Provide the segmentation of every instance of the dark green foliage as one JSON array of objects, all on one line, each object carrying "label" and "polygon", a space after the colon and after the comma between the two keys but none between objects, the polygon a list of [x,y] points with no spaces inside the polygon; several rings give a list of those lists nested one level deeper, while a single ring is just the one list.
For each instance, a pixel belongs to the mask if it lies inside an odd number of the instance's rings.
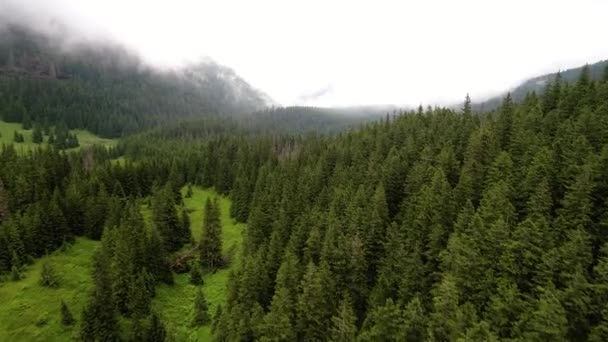
[{"label": "dark green foliage", "polygon": [[193,305],[194,309],[193,311],[192,326],[196,327],[207,324],[211,320],[208,311],[208,305],[205,298],[203,293],[199,287],[197,290]]},{"label": "dark green foliage", "polygon": [[16,131],[14,131],[13,140],[16,143],[23,143],[25,140],[23,134],[20,133]]},{"label": "dark green foliage", "polygon": [[23,117],[22,118],[22,127],[24,130],[28,130],[32,128],[32,121],[28,113],[24,113]]},{"label": "dark green foliage", "polygon": [[94,256],[93,264],[94,268],[93,278],[94,280],[94,287],[85,306],[82,313],[80,332],[80,339],[90,341],[96,340],[105,341],[118,341],[118,321],[116,315],[115,305],[113,301],[113,294],[111,280],[110,260],[106,254],[108,251],[98,250]]},{"label": "dark green foliage", "polygon": [[145,253],[149,271],[156,280],[169,284],[173,284],[173,276],[162,241],[157,229],[152,228],[149,232],[146,246],[145,247]]},{"label": "dark green foliage", "polygon": [[149,319],[148,328],[146,329],[144,341],[149,342],[162,342],[166,341],[167,337],[167,332],[164,323],[156,313],[153,313]]},{"label": "dark green foliage", "polygon": [[56,126],[54,130],[54,135],[53,133],[52,138],[53,139],[49,138],[49,144],[60,150],[78,147],[79,145],[78,139],[76,135],[71,133],[68,128],[64,123],[61,123]]},{"label": "dark green foliage", "polygon": [[61,315],[61,321],[62,325],[66,326],[70,326],[74,324],[76,322],[75,321],[66,303],[62,300],[61,303],[60,311]]},{"label": "dark green foliage", "polygon": [[58,277],[53,267],[49,262],[44,262],[46,263],[43,263],[39,282],[41,286],[47,287],[54,288],[59,286],[59,282]]},{"label": "dark green foliage", "polygon": [[200,254],[200,261],[203,266],[213,269],[223,266],[221,228],[220,211],[218,201],[207,199],[206,203],[205,203],[202,236],[199,244]]},{"label": "dark green foliage", "polygon": [[[252,166],[248,160],[253,147],[262,149],[262,137],[238,146],[237,170],[231,194],[235,202],[231,213],[239,222],[248,217],[243,269],[230,281],[229,299],[219,321],[223,327],[239,327],[240,331],[215,333],[226,340],[248,338],[287,340],[353,339],[410,341],[431,340],[600,340],[606,335],[608,294],[601,250],[608,238],[604,231],[608,221],[606,168],[607,152],[603,119],[607,98],[598,90],[604,87],[590,68],[574,85],[566,85],[558,76],[541,96],[532,93],[521,102],[515,95],[506,97],[497,111],[476,115],[468,97],[461,113],[445,109],[420,109],[334,137],[293,138],[277,142],[272,152],[297,146],[297,153]],[[263,323],[254,323],[258,304],[265,312]],[[347,306],[341,298],[350,298]]]},{"label": "dark green foliage", "polygon": [[192,239],[191,227],[190,218],[188,214],[188,212],[184,207],[181,212],[181,219],[180,217],[181,225],[181,229],[176,233],[179,234],[180,242],[183,245],[191,241]]},{"label": "dark green foliage", "polygon": [[9,200],[8,195],[4,186],[4,184],[0,178],[0,223],[7,219],[10,213],[9,210]]},{"label": "dark green foliage", "polygon": [[39,144],[41,144],[43,141],[43,135],[42,130],[39,124],[35,124],[34,127],[32,135],[32,139],[34,143]]},{"label": "dark green foliage", "polygon": [[203,285],[203,280],[201,268],[198,262],[195,262],[191,265],[190,270],[190,283],[197,286],[199,285]]},{"label": "dark green foliage", "polygon": [[184,222],[180,222],[176,208],[174,194],[169,182],[164,187],[157,189],[152,200],[153,220],[156,227],[162,238],[164,247],[167,252],[172,252],[176,251],[183,246],[185,233],[184,232]]},{"label": "dark green foliage", "polygon": [[336,313],[332,318],[331,323],[332,321],[329,340],[333,342],[346,342],[355,340],[356,334],[357,333],[356,318],[350,298],[345,297],[341,302]]}]

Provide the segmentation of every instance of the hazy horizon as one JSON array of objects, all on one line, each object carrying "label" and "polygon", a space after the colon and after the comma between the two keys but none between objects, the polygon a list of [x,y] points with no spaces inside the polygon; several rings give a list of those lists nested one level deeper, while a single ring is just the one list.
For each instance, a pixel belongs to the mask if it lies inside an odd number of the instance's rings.
[{"label": "hazy horizon", "polygon": [[247,81],[282,105],[330,106],[449,104],[461,101],[467,92],[477,101],[502,92],[531,77],[574,67],[608,58],[608,47],[601,43],[608,24],[602,17],[608,12],[608,3],[597,0],[569,1],[467,1],[456,3],[445,1],[413,1],[406,4],[394,1],[366,2],[342,1],[326,2],[318,1],[296,2],[275,1],[251,2],[233,0],[220,2],[180,1],[138,1],[0,0],[0,20],[6,23],[24,24],[40,31],[51,31],[87,41],[107,40],[123,45],[137,54],[151,66],[172,67],[208,58],[233,69]]}]

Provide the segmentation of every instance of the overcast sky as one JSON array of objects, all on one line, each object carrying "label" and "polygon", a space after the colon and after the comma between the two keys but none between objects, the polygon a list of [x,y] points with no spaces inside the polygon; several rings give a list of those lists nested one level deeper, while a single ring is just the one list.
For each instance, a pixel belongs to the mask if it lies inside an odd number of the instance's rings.
[{"label": "overcast sky", "polygon": [[52,21],[64,23],[88,38],[108,37],[134,49],[149,63],[162,66],[175,66],[206,56],[232,68],[250,83],[284,105],[300,104],[329,106],[338,105],[382,104],[412,105],[460,101],[468,91],[474,100],[497,93],[529,77],[608,58],[606,35],[608,31],[608,0],[517,0],[499,1],[485,0],[349,1],[313,0],[296,1],[280,0],[273,1],[231,0],[214,1],[186,0],[157,1],[151,0],[0,0],[0,14],[9,14],[12,20],[33,21],[39,26],[47,26]]}]

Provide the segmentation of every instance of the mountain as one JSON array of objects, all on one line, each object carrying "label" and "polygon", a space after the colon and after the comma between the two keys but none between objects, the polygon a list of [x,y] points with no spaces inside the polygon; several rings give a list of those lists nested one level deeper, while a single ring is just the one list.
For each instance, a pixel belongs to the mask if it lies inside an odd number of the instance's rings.
[{"label": "mountain", "polygon": [[145,65],[139,58],[123,48],[111,43],[71,43],[60,37],[49,37],[21,27],[11,26],[0,31],[0,117],[6,121],[20,122],[26,119],[48,124],[64,122],[71,128],[84,128],[102,136],[118,137],[171,120],[248,112],[262,109],[273,102],[267,95],[255,89],[232,70],[209,60],[181,68],[162,70]]},{"label": "mountain", "polygon": [[[516,102],[520,102],[525,98],[528,93],[535,92],[538,94],[544,92],[546,86],[554,80],[558,74],[557,72],[531,78],[525,81],[513,89],[509,90],[514,101]],[[608,59],[587,65],[589,69],[589,73],[592,80],[598,80],[605,76],[608,68]],[[494,97],[482,102],[473,105],[474,109],[481,112],[497,108],[501,102],[506,93],[499,96]],[[568,69],[564,71],[558,71],[562,80],[567,83],[573,83],[578,79],[584,66],[580,66],[580,67]]]}]

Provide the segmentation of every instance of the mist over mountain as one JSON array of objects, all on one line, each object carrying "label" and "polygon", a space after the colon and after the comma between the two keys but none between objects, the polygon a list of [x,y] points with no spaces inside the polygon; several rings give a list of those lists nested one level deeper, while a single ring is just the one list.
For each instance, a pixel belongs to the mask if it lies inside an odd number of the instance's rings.
[{"label": "mist over mountain", "polygon": [[0,28],[0,102],[5,104],[3,118],[8,121],[21,121],[24,112],[33,120],[50,122],[65,121],[71,128],[85,128],[105,136],[119,136],[171,119],[245,113],[262,109],[274,103],[270,97],[251,86],[231,69],[208,59],[184,67],[161,69],[144,64],[138,56],[121,46],[110,42],[92,42],[68,40],[64,37],[34,31],[26,27],[12,25]]},{"label": "mist over mountain", "polygon": [[[528,94],[533,92],[538,95],[543,93],[548,85],[555,80],[559,72],[561,80],[568,84],[572,84],[577,81],[585,65],[580,67],[572,68],[538,76],[529,79],[512,89],[507,90],[502,94],[483,101],[475,101],[473,108],[481,112],[498,108],[507,92],[510,93],[514,101],[519,102],[523,101]],[[589,70],[589,75],[592,80],[598,80],[602,78],[608,65],[608,60],[601,61],[586,65]]]}]

